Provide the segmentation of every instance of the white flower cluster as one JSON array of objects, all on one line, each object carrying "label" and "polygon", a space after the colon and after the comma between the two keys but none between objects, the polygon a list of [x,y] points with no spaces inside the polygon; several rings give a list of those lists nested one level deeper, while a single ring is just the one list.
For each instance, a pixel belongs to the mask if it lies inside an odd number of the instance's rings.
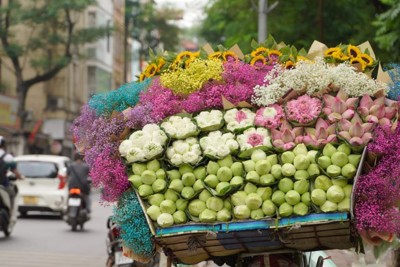
[{"label": "white flower cluster", "polygon": [[231,133],[226,133],[224,134],[220,131],[212,131],[207,136],[200,138],[200,145],[205,155],[220,159],[221,159],[238,150],[239,146],[237,141],[235,139],[235,135]]},{"label": "white flower cluster", "polygon": [[226,123],[226,127],[228,131],[235,132],[233,131],[253,126],[254,126],[254,119],[256,114],[249,109],[247,108],[243,108],[238,110],[237,108],[234,108],[227,111],[224,116],[224,119]]},{"label": "white flower cluster", "polygon": [[299,61],[294,69],[286,70],[276,65],[267,75],[264,80],[265,85],[258,85],[254,87],[254,95],[252,102],[257,105],[264,106],[275,103],[291,89],[298,91],[306,90],[307,94],[311,95],[327,88],[331,84],[343,89],[350,96],[360,96],[364,94],[373,94],[382,89],[387,90],[384,84],[378,83],[363,73],[357,72],[352,66],[347,63],[343,63],[336,65],[330,65],[325,62],[323,58],[319,57],[314,62],[308,61]]},{"label": "white flower cluster", "polygon": [[257,147],[261,146],[265,146],[269,148],[272,148],[272,146],[270,134],[268,129],[264,128],[261,127],[257,128],[252,127],[244,131],[243,134],[237,136],[237,140],[240,147],[240,150],[243,151]]},{"label": "white flower cluster", "polygon": [[184,163],[194,165],[200,161],[202,157],[202,153],[197,138],[193,137],[190,137],[184,140],[175,140],[172,144],[172,146],[168,147],[166,151],[166,155],[169,160],[173,165],[178,166]]},{"label": "white flower cluster", "polygon": [[143,129],[135,132],[130,135],[129,139],[122,141],[119,147],[119,152],[121,156],[125,158],[129,163],[146,161],[154,158],[159,155],[163,153],[163,148],[166,144],[168,138],[164,131],[160,129],[159,125],[153,124],[148,124],[143,127]]},{"label": "white flower cluster", "polygon": [[169,136],[175,139],[184,139],[190,136],[193,136],[197,134],[198,129],[197,127],[190,118],[186,117],[176,116],[170,116],[166,121],[161,124],[161,126]]},{"label": "white flower cluster", "polygon": [[216,130],[220,128],[222,126],[223,122],[223,115],[222,111],[218,110],[213,110],[209,111],[203,111],[201,112],[194,118],[199,128],[204,131],[209,129]]}]

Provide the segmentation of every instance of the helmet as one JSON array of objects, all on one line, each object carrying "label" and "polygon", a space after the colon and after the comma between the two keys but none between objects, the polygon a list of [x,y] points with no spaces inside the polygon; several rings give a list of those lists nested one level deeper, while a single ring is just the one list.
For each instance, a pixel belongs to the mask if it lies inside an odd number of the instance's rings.
[{"label": "helmet", "polygon": [[4,147],[6,143],[6,141],[4,137],[0,135],[0,147]]}]

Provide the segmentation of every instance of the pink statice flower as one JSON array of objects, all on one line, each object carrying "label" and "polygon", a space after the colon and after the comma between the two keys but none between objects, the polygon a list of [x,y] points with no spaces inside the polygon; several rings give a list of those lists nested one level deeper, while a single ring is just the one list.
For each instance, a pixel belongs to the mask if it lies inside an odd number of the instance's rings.
[{"label": "pink statice flower", "polygon": [[281,123],[284,116],[283,110],[281,105],[275,104],[273,104],[267,107],[261,107],[261,108],[257,110],[255,118],[255,125],[257,126],[261,126],[270,129],[280,128]]},{"label": "pink statice flower", "polygon": [[322,102],[319,98],[311,97],[306,94],[295,99],[288,101],[286,105],[286,111],[287,119],[293,122],[306,125],[311,123],[320,115],[322,108]]}]

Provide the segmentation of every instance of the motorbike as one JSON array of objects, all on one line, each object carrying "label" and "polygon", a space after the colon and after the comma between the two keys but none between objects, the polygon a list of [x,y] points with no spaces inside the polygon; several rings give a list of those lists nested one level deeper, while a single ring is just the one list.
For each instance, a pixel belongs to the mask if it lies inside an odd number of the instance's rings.
[{"label": "motorbike", "polygon": [[71,227],[71,231],[76,231],[79,224],[81,231],[84,227],[84,223],[88,221],[90,217],[87,210],[85,198],[83,194],[79,188],[71,188],[69,191],[67,206],[66,215],[65,213],[64,219]]},{"label": "motorbike", "polygon": [[16,194],[12,205],[11,199],[9,194],[4,186],[0,185],[0,230],[4,232],[5,236],[8,237],[12,232],[17,220],[17,213],[18,209],[17,205],[18,189],[14,182],[16,179],[16,175],[9,173],[7,175],[9,179],[12,187],[13,185]]}]

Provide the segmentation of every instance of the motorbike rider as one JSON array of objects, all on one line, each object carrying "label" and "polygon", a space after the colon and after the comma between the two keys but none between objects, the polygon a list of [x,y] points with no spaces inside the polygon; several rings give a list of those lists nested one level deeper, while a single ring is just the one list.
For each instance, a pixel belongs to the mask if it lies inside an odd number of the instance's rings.
[{"label": "motorbike rider", "polygon": [[74,162],[69,165],[67,172],[68,178],[69,176],[68,183],[68,189],[75,188],[79,188],[83,194],[84,200],[86,204],[86,209],[89,215],[91,211],[90,187],[89,167],[83,160],[83,156],[77,153],[74,156]]},{"label": "motorbike rider", "polygon": [[9,153],[6,152],[6,141],[4,137],[0,135],[0,185],[3,185],[8,194],[9,194],[10,198],[11,207],[14,207],[15,197],[17,193],[17,189],[15,185],[11,183],[10,182],[9,176],[7,174],[8,171],[10,171],[15,175],[17,179],[22,179],[21,175],[16,168],[16,162],[14,161],[14,157]]}]

